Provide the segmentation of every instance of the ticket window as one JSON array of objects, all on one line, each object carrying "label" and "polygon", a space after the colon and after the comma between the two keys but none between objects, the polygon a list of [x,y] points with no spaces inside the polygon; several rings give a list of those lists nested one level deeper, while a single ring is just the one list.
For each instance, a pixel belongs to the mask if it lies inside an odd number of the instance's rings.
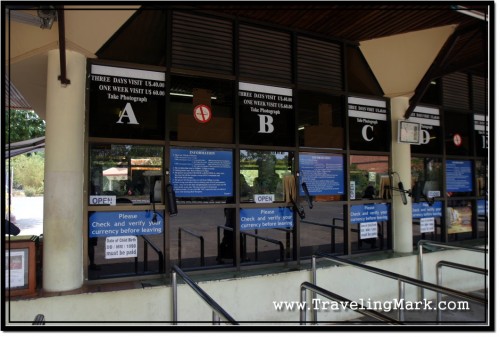
[{"label": "ticket window", "polygon": [[90,164],[89,168],[88,233],[88,280],[127,276],[162,273],[164,269],[164,212],[163,147],[152,145],[132,145],[92,143],[90,147],[89,156]]}]

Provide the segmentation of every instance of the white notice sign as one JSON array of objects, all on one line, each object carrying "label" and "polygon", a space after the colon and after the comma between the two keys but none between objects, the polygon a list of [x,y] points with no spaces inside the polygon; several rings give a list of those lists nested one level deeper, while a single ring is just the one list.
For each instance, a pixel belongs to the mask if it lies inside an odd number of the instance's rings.
[{"label": "white notice sign", "polygon": [[434,225],[435,223],[434,218],[421,218],[420,221],[420,232],[423,233],[434,232]]},{"label": "white notice sign", "polygon": [[367,222],[365,223],[360,223],[360,239],[378,238],[377,237],[377,231],[378,233],[377,226],[377,222]]},{"label": "white notice sign", "polygon": [[120,236],[118,237],[106,237],[105,252],[105,259],[126,258],[133,257],[137,257],[137,236]]}]

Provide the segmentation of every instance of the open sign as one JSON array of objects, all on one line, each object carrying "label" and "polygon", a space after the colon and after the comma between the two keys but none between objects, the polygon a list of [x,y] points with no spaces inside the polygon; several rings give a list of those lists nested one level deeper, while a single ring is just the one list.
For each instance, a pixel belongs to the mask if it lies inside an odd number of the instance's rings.
[{"label": "open sign", "polygon": [[101,196],[93,195],[95,196],[90,196],[89,203],[92,205],[112,205],[112,206],[116,205],[116,196],[112,196],[108,195]]},{"label": "open sign", "polygon": [[254,195],[254,201],[257,203],[270,203],[274,202],[275,198],[274,194],[258,194]]}]

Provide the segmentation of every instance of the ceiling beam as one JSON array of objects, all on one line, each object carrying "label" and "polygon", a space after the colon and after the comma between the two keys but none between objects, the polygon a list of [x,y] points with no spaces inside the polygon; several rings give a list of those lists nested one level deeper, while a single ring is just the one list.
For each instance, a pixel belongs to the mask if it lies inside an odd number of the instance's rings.
[{"label": "ceiling beam", "polygon": [[481,23],[460,27],[458,27],[452,35],[448,39],[441,49],[438,55],[422,79],[417,86],[414,94],[410,100],[409,105],[403,118],[408,119],[424,95],[432,80],[442,75],[442,69],[446,63],[455,57],[455,56],[452,52],[461,36],[482,28],[484,22],[479,22]]}]

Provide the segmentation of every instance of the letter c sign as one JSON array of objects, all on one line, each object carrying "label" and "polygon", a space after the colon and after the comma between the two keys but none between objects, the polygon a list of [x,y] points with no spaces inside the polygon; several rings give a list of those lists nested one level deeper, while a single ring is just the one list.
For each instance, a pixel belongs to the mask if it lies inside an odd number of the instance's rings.
[{"label": "letter c sign", "polygon": [[[373,140],[373,125],[366,124],[368,125],[363,126],[362,131],[362,136],[365,140],[369,142]],[[369,138],[367,129],[370,129],[371,131],[371,137]]]}]

